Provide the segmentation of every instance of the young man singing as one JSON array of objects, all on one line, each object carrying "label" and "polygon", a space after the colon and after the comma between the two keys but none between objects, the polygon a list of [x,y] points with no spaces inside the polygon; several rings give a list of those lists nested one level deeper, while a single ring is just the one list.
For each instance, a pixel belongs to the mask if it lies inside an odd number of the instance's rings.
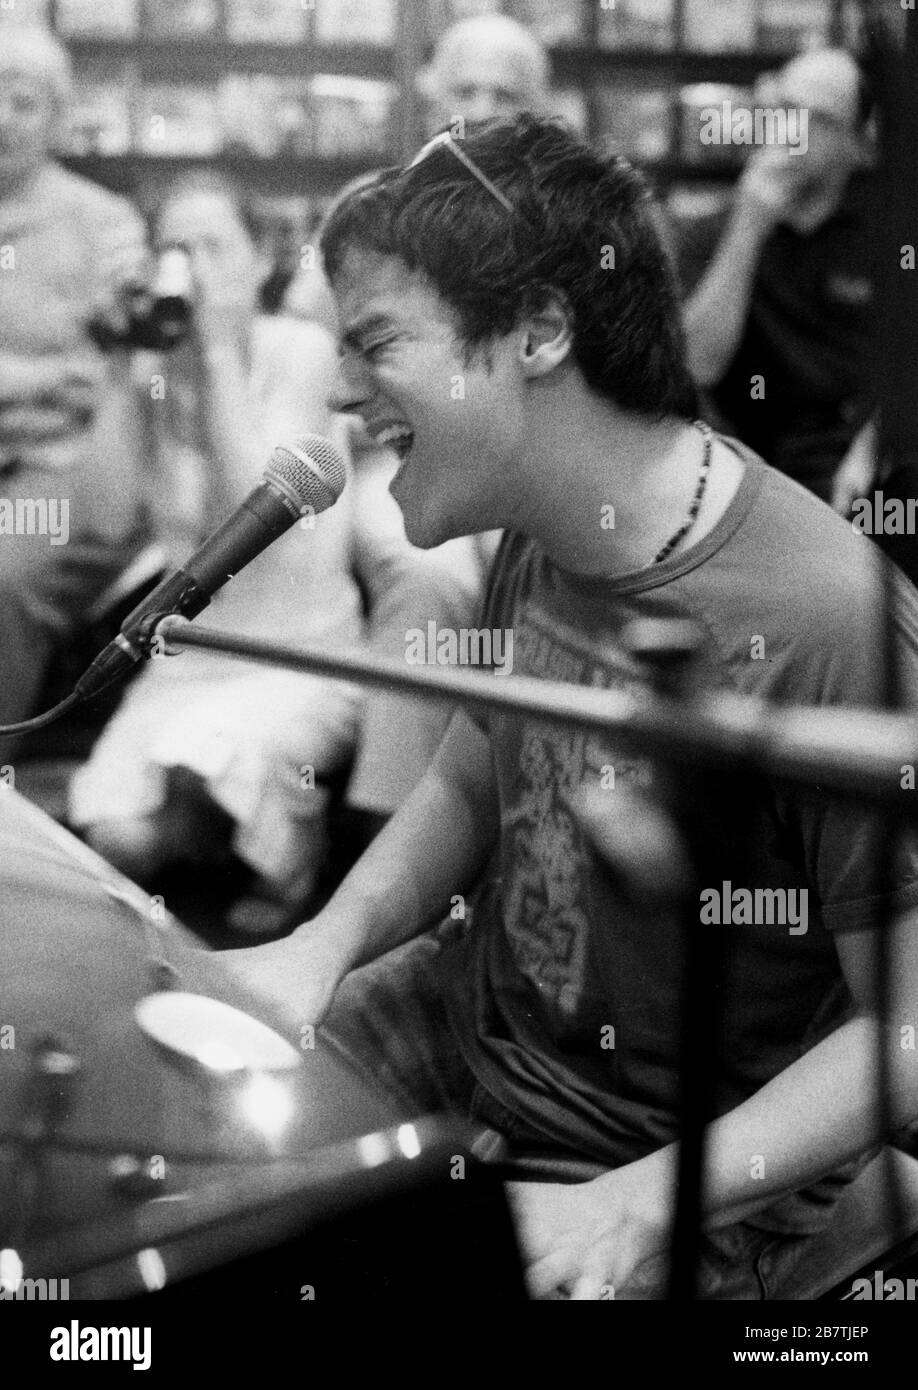
[{"label": "young man singing", "polygon": [[[403,462],[391,486],[413,542],[426,548],[460,535],[505,528],[482,627],[514,633],[514,672],[614,689],[637,674],[621,633],[634,618],[690,618],[703,634],[695,666],[707,686],[811,705],[877,705],[881,687],[874,647],[882,558],[828,508],[746,450],[694,422],[674,282],[644,180],[622,160],[601,160],[554,123],[523,117],[431,143],[407,170],[387,172],[339,206],[324,234],[324,256],[343,322],[343,408],[360,413],[372,435],[392,441]],[[650,1298],[664,1293],[678,1142],[680,953],[673,911],[618,893],[576,798],[599,792],[610,767],[629,770],[603,738],[505,714],[476,718],[458,711],[427,775],[318,916],[282,942],[233,956],[245,983],[282,1001],[300,1022],[324,1022],[326,1036],[419,1112],[445,1100],[501,1134],[519,1179],[510,1185],[531,1286],[538,1296]],[[866,810],[767,785],[755,803],[748,888],[808,893],[807,929],[740,920],[723,928],[730,959],[716,1119],[708,1128],[699,1293],[711,1299],[780,1296],[782,1275],[823,1223],[851,1165],[880,1139],[873,1101],[877,1041],[886,1049],[895,1127],[918,1113],[918,1065],[898,1041],[918,998],[918,854],[897,857],[890,942],[892,991],[884,1033],[871,985],[872,862]],[[902,586],[897,602],[900,663],[915,685],[918,599]],[[478,895],[464,922],[427,930],[474,886]]]}]

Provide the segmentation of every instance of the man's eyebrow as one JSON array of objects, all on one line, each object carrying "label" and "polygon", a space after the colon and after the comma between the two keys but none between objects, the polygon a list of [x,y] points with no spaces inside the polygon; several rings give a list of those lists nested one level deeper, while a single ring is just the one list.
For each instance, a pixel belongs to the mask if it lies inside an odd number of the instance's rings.
[{"label": "man's eyebrow", "polygon": [[341,334],[341,344],[350,347],[357,347],[361,339],[368,331],[391,326],[393,321],[388,313],[376,312],[357,320],[348,326]]}]

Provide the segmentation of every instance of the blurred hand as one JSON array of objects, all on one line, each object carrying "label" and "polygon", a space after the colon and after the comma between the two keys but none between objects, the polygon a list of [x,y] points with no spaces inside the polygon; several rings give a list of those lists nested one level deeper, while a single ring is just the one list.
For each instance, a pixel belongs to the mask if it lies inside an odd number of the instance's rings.
[{"label": "blurred hand", "polygon": [[751,155],[739,180],[737,196],[748,205],[752,205],[775,225],[789,218],[808,193],[811,183],[811,172],[805,156],[791,154],[786,148],[779,146],[761,146]]},{"label": "blurred hand", "polygon": [[671,1219],[668,1198],[655,1190],[657,1168],[651,1156],[585,1183],[561,1184],[531,1182],[507,1184],[507,1194],[520,1243],[529,1294],[535,1299],[568,1298],[574,1301],[597,1301],[612,1298],[644,1263],[665,1253],[668,1245]]}]

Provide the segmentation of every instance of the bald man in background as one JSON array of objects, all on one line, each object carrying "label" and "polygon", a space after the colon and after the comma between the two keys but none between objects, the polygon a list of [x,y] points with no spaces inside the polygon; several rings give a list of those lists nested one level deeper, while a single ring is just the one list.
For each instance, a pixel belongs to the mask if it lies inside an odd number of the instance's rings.
[{"label": "bald man in background", "polygon": [[774,143],[752,151],[727,214],[675,226],[675,236],[683,277],[689,289],[685,317],[690,367],[728,429],[772,464],[829,502],[838,466],[872,410],[864,368],[870,341],[869,209],[872,193],[870,175],[869,99],[857,62],[844,50],[830,49],[804,53],[758,83],[753,108],[795,108],[806,115],[806,138],[798,151]]},{"label": "bald man in background", "polygon": [[525,110],[544,114],[550,105],[549,89],[550,67],[547,50],[527,28],[504,15],[483,15],[462,20],[448,28],[438,41],[430,64],[419,78],[419,87],[426,100],[430,134],[461,118],[468,122],[511,117]]}]

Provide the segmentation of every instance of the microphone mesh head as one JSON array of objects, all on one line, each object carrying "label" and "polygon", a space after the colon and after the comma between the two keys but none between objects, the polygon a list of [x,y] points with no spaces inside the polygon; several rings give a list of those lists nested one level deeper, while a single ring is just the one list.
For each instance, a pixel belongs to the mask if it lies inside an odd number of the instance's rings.
[{"label": "microphone mesh head", "polygon": [[300,508],[308,507],[318,513],[333,505],[343,493],[347,477],[344,459],[336,445],[322,436],[310,434],[275,448],[265,473],[265,478],[279,485]]}]

